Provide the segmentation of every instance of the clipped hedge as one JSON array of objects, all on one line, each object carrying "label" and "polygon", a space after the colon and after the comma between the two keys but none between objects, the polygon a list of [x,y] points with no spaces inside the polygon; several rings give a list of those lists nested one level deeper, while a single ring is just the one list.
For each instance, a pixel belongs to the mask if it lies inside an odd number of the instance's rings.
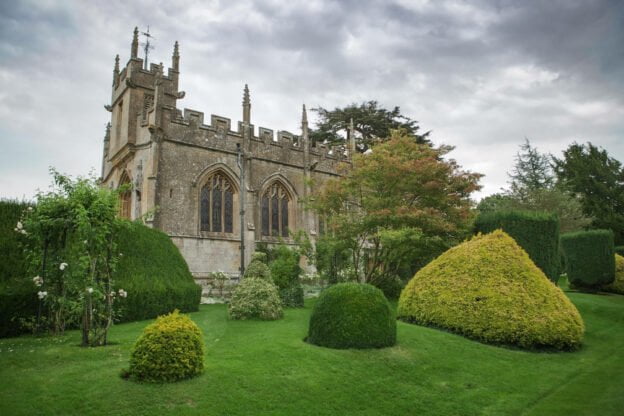
[{"label": "clipped hedge", "polygon": [[283,314],[282,306],[277,289],[274,284],[266,280],[258,278],[244,278],[236,287],[233,292],[231,300],[228,306],[228,314],[230,319],[237,320],[257,319],[264,320],[276,320],[282,318]]},{"label": "clipped hedge", "polygon": [[167,234],[135,222],[126,222],[120,229],[117,235],[118,249],[122,255],[118,264],[114,278],[116,287],[122,288],[128,292],[128,297],[120,302],[120,318],[122,322],[137,320],[150,319],[170,312],[176,309],[185,312],[197,311],[200,303],[202,289],[195,282],[184,259]]},{"label": "clipped hedge", "polygon": [[616,293],[624,295],[624,257],[620,255],[616,254],[615,257],[615,277],[614,281],[610,284],[603,286],[602,290],[609,292]]},{"label": "clipped hedge", "polygon": [[621,255],[619,256],[624,256],[624,246],[615,246],[614,249],[615,253]]},{"label": "clipped hedge", "polygon": [[490,234],[477,236],[447,251],[419,271],[403,290],[399,302],[397,313],[400,319],[407,322],[443,328],[488,343],[514,345],[525,348],[538,348],[573,349],[581,344],[584,331],[584,325],[580,314],[563,292],[549,281],[545,275],[531,260],[525,251],[507,234],[499,230]]},{"label": "clipped hedge", "polygon": [[614,243],[613,231],[609,230],[592,230],[562,234],[561,242],[565,257],[567,279],[573,287],[588,290],[598,290],[601,286],[613,283],[615,276]]},{"label": "clipped hedge", "polygon": [[187,316],[181,314],[176,310],[169,314],[158,317],[154,323],[146,327],[134,346],[130,358],[129,376],[137,381],[160,382],[171,382],[189,378],[200,374],[204,368],[204,345],[201,331],[195,323]]},{"label": "clipped hedge", "polygon": [[312,344],[332,348],[340,349],[355,348],[359,349],[388,347],[396,344],[396,319],[393,309],[380,290],[369,284],[349,283],[341,283],[332,286],[322,292],[314,307],[310,319],[307,341]]},{"label": "clipped hedge", "polygon": [[6,337],[18,335],[28,330],[23,326],[24,322],[33,319],[37,312],[38,305],[37,292],[36,288],[27,275],[26,260],[20,245],[20,234],[15,231],[16,225],[22,216],[22,212],[31,205],[27,203],[11,200],[0,200],[0,337]]},{"label": "clipped hedge", "polygon": [[557,283],[560,273],[559,234],[559,222],[556,214],[524,211],[496,211],[479,214],[474,223],[474,232],[486,234],[501,229],[515,240],[528,254],[531,259],[553,283]]}]

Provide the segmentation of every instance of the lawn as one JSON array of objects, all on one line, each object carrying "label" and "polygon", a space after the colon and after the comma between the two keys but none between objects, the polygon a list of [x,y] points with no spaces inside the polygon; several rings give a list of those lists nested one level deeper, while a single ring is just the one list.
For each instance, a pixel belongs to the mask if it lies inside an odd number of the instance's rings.
[{"label": "lawn", "polygon": [[121,379],[118,370],[127,366],[131,345],[149,321],[117,325],[112,329],[110,338],[116,344],[101,348],[79,348],[79,332],[73,331],[62,337],[45,338],[21,337],[0,340],[0,415],[70,414],[153,415],[157,414],[196,415],[562,415],[621,415],[624,411],[624,397],[621,393],[624,369],[624,296],[568,293],[585,320],[587,331],[584,346],[580,351],[555,353],[532,352],[489,346],[438,330],[398,322],[398,345],[392,348],[365,351],[325,349],[304,343],[311,306],[310,300],[302,310],[287,309],[283,320],[271,322],[245,322],[227,321],[225,305],[206,305],[191,316],[203,330],[206,343],[205,373],[198,378],[167,385],[139,384]]}]

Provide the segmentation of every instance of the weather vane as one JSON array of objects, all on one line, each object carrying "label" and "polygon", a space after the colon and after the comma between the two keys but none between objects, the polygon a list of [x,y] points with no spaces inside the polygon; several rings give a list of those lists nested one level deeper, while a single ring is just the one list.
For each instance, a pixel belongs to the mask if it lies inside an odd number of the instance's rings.
[{"label": "weather vane", "polygon": [[146,40],[145,42],[140,44],[143,46],[145,55],[144,64],[144,69],[148,71],[148,59],[149,51],[155,47],[151,44],[150,39],[155,39],[149,32],[149,24],[147,27],[147,31],[145,32],[141,32],[142,35],[145,36]]}]

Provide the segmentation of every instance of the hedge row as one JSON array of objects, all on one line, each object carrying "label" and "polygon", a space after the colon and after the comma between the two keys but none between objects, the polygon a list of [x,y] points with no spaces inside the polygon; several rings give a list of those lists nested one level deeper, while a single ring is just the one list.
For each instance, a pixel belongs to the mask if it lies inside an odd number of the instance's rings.
[{"label": "hedge row", "polygon": [[19,244],[18,235],[14,230],[23,212],[30,204],[11,200],[0,200],[0,337],[17,336],[21,331],[22,326],[19,322],[32,318],[36,314],[38,303],[35,286],[25,278],[26,270],[25,258]]},{"label": "hedge row", "polygon": [[177,248],[166,234],[158,230],[152,229],[137,223],[126,223],[120,230],[118,234],[118,248],[122,255],[117,267],[114,279],[116,287],[122,288],[128,292],[128,297],[122,301],[120,312],[120,322],[130,321],[148,319],[171,312],[175,309],[185,312],[197,311],[200,302],[202,289],[195,282],[184,259]]},{"label": "hedge row", "polygon": [[556,214],[522,211],[494,211],[480,214],[475,220],[474,229],[475,233],[479,232],[485,234],[501,229],[515,240],[528,254],[531,259],[546,275],[550,280],[556,284],[560,274],[559,231],[559,222]]},{"label": "hedge row", "polygon": [[609,230],[592,230],[562,234],[561,243],[565,257],[566,273],[569,281],[572,286],[583,289],[597,290],[602,286],[612,283],[615,277],[614,240],[613,232]]}]

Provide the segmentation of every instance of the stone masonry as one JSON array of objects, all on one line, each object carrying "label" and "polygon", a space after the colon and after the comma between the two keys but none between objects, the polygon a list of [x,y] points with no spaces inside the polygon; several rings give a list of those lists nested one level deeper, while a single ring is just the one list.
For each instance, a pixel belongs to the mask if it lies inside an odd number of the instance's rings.
[{"label": "stone masonry", "polygon": [[[337,177],[340,163],[349,163],[350,153],[343,147],[327,147],[323,144],[315,145],[309,140],[306,110],[303,106],[301,135],[254,126],[251,122],[251,105],[248,87],[244,87],[242,120],[233,127],[230,119],[212,114],[208,121],[202,112],[188,109],[178,110],[177,103],[186,93],[179,91],[180,61],[178,42],[174,46],[171,66],[164,75],[164,65],[151,64],[149,70],[143,68],[143,59],[138,57],[138,31],[135,27],[129,60],[122,70],[119,66],[119,56],[115,58],[111,103],[105,107],[111,114],[104,141],[102,175],[103,185],[114,189],[130,182],[133,189],[122,196],[122,215],[132,219],[145,217],[147,224],[168,234],[180,250],[196,279],[201,283],[210,272],[220,270],[238,278],[241,265],[240,253],[241,235],[245,246],[244,265],[248,263],[257,242],[276,243],[286,228],[290,231],[304,230],[314,241],[319,232],[319,221],[312,211],[304,209],[304,201],[312,192],[312,186],[321,186],[328,178]],[[272,227],[281,227],[267,233],[268,225],[263,229],[263,209],[268,211],[270,189],[279,189],[284,206],[272,205]],[[206,185],[217,177],[227,183],[229,193],[209,197]],[[245,201],[243,229],[241,234],[240,201]],[[240,189],[240,162],[244,169],[244,189]],[[202,214],[210,202],[213,211]],[[230,199],[222,204],[222,195]],[[290,237],[284,237],[286,243],[292,243]],[[232,227],[220,225],[224,221]],[[221,227],[217,232],[210,228]]]}]

